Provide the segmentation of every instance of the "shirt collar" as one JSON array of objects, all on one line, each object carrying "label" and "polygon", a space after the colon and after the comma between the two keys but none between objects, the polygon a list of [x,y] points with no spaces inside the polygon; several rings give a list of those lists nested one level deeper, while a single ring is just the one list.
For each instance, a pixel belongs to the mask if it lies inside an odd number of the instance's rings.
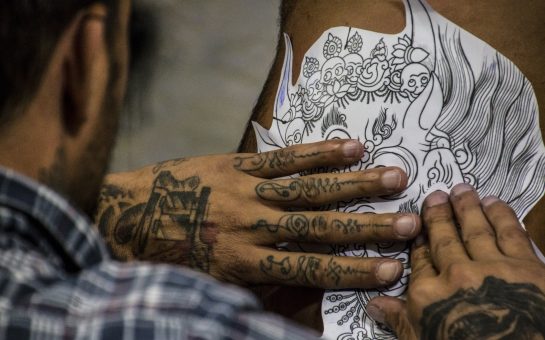
[{"label": "shirt collar", "polygon": [[58,249],[62,259],[68,267],[76,266],[77,271],[95,265],[109,258],[109,253],[102,239],[88,218],[65,199],[55,192],[31,179],[12,170],[0,167],[0,204],[17,210],[31,217],[40,224],[52,238],[52,242],[56,243],[54,249]]}]

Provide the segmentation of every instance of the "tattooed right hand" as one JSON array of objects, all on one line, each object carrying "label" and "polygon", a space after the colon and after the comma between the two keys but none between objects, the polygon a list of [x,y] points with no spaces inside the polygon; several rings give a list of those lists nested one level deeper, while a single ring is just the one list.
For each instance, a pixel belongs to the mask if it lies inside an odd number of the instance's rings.
[{"label": "tattooed right hand", "polygon": [[340,174],[327,173],[286,179],[274,179],[312,168],[353,164],[363,156],[363,146],[356,140],[335,140],[313,144],[300,145],[262,154],[230,154],[168,161],[133,172],[108,176],[100,198],[97,224],[117,258],[124,260],[134,259],[182,264],[207,273],[221,280],[243,285],[270,284],[327,288],[368,288],[389,285],[399,279],[402,273],[402,264],[395,259],[338,257],[331,255],[278,251],[276,245],[283,242],[297,242],[309,244],[344,244],[374,241],[405,241],[417,235],[420,230],[419,218],[411,214],[353,214],[324,211],[306,211],[286,212],[287,208],[310,208],[338,201],[362,197],[389,195],[402,191],[406,187],[407,177],[399,168],[384,168]]},{"label": "tattooed right hand", "polygon": [[425,200],[423,216],[429,242],[419,237],[411,253],[412,270],[407,299],[402,300],[391,297],[376,297],[367,306],[367,314],[394,329],[400,339],[406,340],[427,339],[545,339],[545,264],[537,257],[527,233],[521,225],[514,211],[505,203],[494,197],[485,198],[482,202],[474,188],[466,184],[459,184],[452,189],[450,198],[445,192],[435,192]]}]

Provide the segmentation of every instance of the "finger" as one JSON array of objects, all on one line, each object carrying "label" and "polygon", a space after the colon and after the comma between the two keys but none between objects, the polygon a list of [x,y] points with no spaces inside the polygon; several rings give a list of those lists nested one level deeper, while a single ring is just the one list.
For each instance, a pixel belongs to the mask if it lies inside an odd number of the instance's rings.
[{"label": "finger", "polygon": [[414,284],[417,285],[420,280],[437,276],[437,272],[434,267],[431,256],[429,245],[427,241],[423,235],[419,235],[416,239],[411,250],[411,269],[410,284]]},{"label": "finger", "polygon": [[401,169],[395,167],[385,168],[338,174],[322,174],[289,179],[264,181],[259,183],[256,187],[256,193],[262,200],[289,207],[298,206],[318,206],[333,202],[361,197],[386,195],[398,192],[405,188],[407,183],[407,177]]},{"label": "finger", "polygon": [[498,246],[502,253],[508,256],[521,259],[533,259],[538,260],[527,233],[520,223],[514,211],[504,202],[495,197],[486,197],[482,202],[484,211],[488,219],[494,228],[496,233],[496,238]]},{"label": "finger", "polygon": [[424,222],[429,237],[432,260],[436,269],[440,272],[447,269],[453,263],[469,261],[469,258],[461,242],[457,232],[451,207],[446,193],[438,191],[428,196],[424,203],[424,210],[423,214]]},{"label": "finger", "polygon": [[458,222],[461,227],[461,233],[464,244],[470,257],[475,260],[482,260],[497,259],[501,254],[496,243],[496,236],[494,230],[483,212],[480,199],[473,187],[467,184],[459,184],[454,187],[451,192],[451,201]]},{"label": "finger", "polygon": [[406,302],[400,299],[392,297],[381,296],[372,299],[366,307],[366,312],[371,318],[377,322],[385,325],[394,331],[398,338],[406,340],[417,340],[416,332],[409,320],[407,311]]},{"label": "finger", "polygon": [[293,174],[303,170],[319,167],[323,167],[353,164],[363,157],[364,149],[363,145],[357,140],[332,140],[328,141],[294,146],[278,150],[256,154],[249,154],[239,155],[234,158],[234,167],[251,175],[262,178],[272,178],[281,177]]},{"label": "finger", "polygon": [[275,244],[281,242],[325,243],[330,244],[363,243],[372,241],[385,242],[405,241],[414,238],[421,230],[420,220],[415,214],[352,214],[333,212],[297,212],[289,213],[276,211],[270,214],[270,218],[261,219],[251,226],[251,229],[257,232],[256,238],[265,245]]},{"label": "finger", "polygon": [[257,260],[256,267],[260,269],[256,276],[256,283],[263,284],[271,284],[312,287],[326,289],[342,289],[357,288],[362,289],[375,288],[390,285],[400,278],[403,268],[400,261],[380,258],[338,257],[327,255],[275,251],[268,249],[256,249],[253,258]]}]

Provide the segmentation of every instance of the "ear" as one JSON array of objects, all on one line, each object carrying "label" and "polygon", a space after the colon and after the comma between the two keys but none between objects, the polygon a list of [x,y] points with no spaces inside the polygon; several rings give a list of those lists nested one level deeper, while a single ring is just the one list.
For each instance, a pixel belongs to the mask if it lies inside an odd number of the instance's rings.
[{"label": "ear", "polygon": [[77,136],[86,122],[95,119],[100,115],[109,79],[109,57],[106,38],[106,22],[107,10],[105,6],[100,4],[95,4],[80,12],[63,35],[61,42],[64,53],[63,73],[62,110],[61,116],[66,133],[71,136]]}]

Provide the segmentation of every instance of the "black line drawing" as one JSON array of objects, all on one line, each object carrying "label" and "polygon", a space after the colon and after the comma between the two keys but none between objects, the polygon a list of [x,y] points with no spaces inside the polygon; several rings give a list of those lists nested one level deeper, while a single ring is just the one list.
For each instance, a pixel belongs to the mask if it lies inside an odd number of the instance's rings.
[{"label": "black line drawing", "polygon": [[[327,30],[306,54],[296,86],[292,86],[293,53],[289,37],[285,34],[286,52],[282,76],[275,103],[273,125],[269,131],[254,123],[259,151],[268,151],[291,145],[338,138],[355,138],[365,143],[366,153],[358,164],[334,172],[354,171],[383,166],[397,165],[405,169],[409,176],[409,189],[403,194],[378,199],[362,198],[325,208],[348,212],[373,213],[400,211],[418,212],[426,195],[436,190],[450,190],[456,183],[465,182],[473,184],[482,196],[495,195],[510,203],[521,220],[545,192],[545,150],[539,129],[537,102],[531,85],[515,65],[488,45],[440,16],[423,0],[405,0],[407,26],[399,35],[386,35],[350,27],[338,27]],[[333,291],[325,294],[322,308],[325,328],[324,335],[342,340],[357,339],[396,339],[390,332],[373,323],[365,312],[366,303],[376,295],[401,296],[406,287],[410,273],[406,270],[402,280],[389,289],[357,291]],[[331,246],[331,253],[353,256],[380,256],[400,259],[409,268],[408,248],[398,244],[365,244],[355,245]],[[322,173],[328,169],[314,169]]]}]

